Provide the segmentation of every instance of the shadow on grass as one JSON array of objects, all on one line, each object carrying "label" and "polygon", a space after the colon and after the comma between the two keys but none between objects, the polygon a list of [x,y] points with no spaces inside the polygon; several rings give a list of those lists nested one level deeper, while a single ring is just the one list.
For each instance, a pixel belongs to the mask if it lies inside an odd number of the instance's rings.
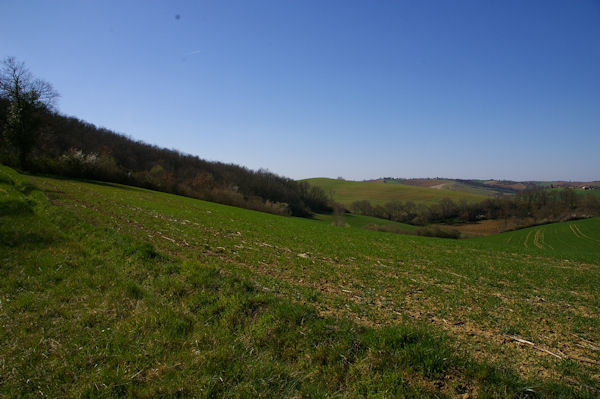
[{"label": "shadow on grass", "polygon": [[[113,188],[130,191],[134,191],[143,192],[148,189],[142,187],[130,186],[125,183],[116,183],[104,181],[83,178],[58,175],[45,174],[41,174],[25,173],[24,171],[23,175],[26,176],[38,177],[51,178],[57,180],[79,182]],[[48,189],[43,191],[49,191]]]},{"label": "shadow on grass", "polygon": [[23,215],[29,215],[33,214],[33,207],[31,201],[23,199],[9,199],[5,200],[0,200],[0,216]]},{"label": "shadow on grass", "polygon": [[32,248],[39,249],[44,248],[49,246],[57,240],[54,237],[48,234],[40,233],[33,231],[23,231],[19,229],[14,229],[0,228],[0,246],[15,248],[23,246],[34,247]]}]

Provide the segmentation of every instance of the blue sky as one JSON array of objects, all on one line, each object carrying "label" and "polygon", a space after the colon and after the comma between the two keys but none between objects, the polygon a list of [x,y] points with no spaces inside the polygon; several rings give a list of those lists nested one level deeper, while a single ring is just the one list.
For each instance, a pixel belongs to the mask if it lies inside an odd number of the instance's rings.
[{"label": "blue sky", "polygon": [[292,178],[324,176],[363,179],[383,176],[583,180],[600,179],[600,1],[282,1],[0,1],[0,57],[12,55],[25,62],[35,75],[52,83],[61,95],[59,111],[141,140],[213,160],[240,164],[255,169],[262,167]]}]

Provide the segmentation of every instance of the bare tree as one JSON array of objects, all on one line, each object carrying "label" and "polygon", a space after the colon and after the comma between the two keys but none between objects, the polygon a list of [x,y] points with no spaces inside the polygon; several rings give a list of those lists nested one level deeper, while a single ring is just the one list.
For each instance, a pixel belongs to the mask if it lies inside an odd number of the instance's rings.
[{"label": "bare tree", "polygon": [[346,223],[345,218],[345,214],[346,210],[344,205],[340,203],[334,202],[332,203],[333,213],[333,226],[347,227],[350,226]]},{"label": "bare tree", "polygon": [[34,145],[40,131],[41,114],[45,111],[53,109],[58,95],[50,83],[34,78],[23,62],[19,62],[13,57],[8,57],[3,60],[0,70],[0,97],[8,101],[9,105],[2,137],[16,151],[19,165],[25,168],[27,157]]}]

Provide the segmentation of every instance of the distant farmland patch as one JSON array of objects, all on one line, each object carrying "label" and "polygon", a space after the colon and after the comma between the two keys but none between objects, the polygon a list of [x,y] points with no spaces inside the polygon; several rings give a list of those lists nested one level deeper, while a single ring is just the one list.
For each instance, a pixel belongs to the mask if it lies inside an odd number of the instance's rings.
[{"label": "distant farmland patch", "polygon": [[387,202],[396,200],[403,201],[412,201],[418,204],[432,204],[437,202],[444,198],[448,198],[456,201],[465,200],[469,202],[477,202],[489,198],[485,195],[449,190],[445,190],[401,184],[393,184],[378,182],[367,182],[349,181],[338,179],[318,178],[304,180],[310,184],[321,188],[336,201],[348,206],[354,201],[367,200],[374,205],[382,205]]},{"label": "distant farmland patch", "polygon": [[578,220],[542,225],[471,240],[469,245],[483,245],[499,250],[531,254],[596,263],[600,262],[600,218]]}]

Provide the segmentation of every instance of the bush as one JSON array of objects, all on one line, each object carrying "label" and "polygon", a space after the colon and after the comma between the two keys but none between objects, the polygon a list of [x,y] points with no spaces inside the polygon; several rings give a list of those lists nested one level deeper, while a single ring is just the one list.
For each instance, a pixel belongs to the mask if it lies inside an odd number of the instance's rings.
[{"label": "bush", "polygon": [[460,238],[461,234],[458,230],[450,228],[443,228],[439,226],[426,226],[416,229],[414,232],[414,234],[422,236],[457,239]]},{"label": "bush", "polygon": [[427,226],[418,228],[414,230],[409,230],[393,225],[382,225],[371,224],[364,227],[370,230],[400,234],[417,235],[422,236],[457,239],[461,237],[460,231],[450,228],[443,228],[439,226]]},{"label": "bush", "polygon": [[387,225],[370,224],[365,226],[365,229],[376,231],[392,233],[401,234],[411,234],[414,232],[411,230],[407,230],[391,224]]}]

